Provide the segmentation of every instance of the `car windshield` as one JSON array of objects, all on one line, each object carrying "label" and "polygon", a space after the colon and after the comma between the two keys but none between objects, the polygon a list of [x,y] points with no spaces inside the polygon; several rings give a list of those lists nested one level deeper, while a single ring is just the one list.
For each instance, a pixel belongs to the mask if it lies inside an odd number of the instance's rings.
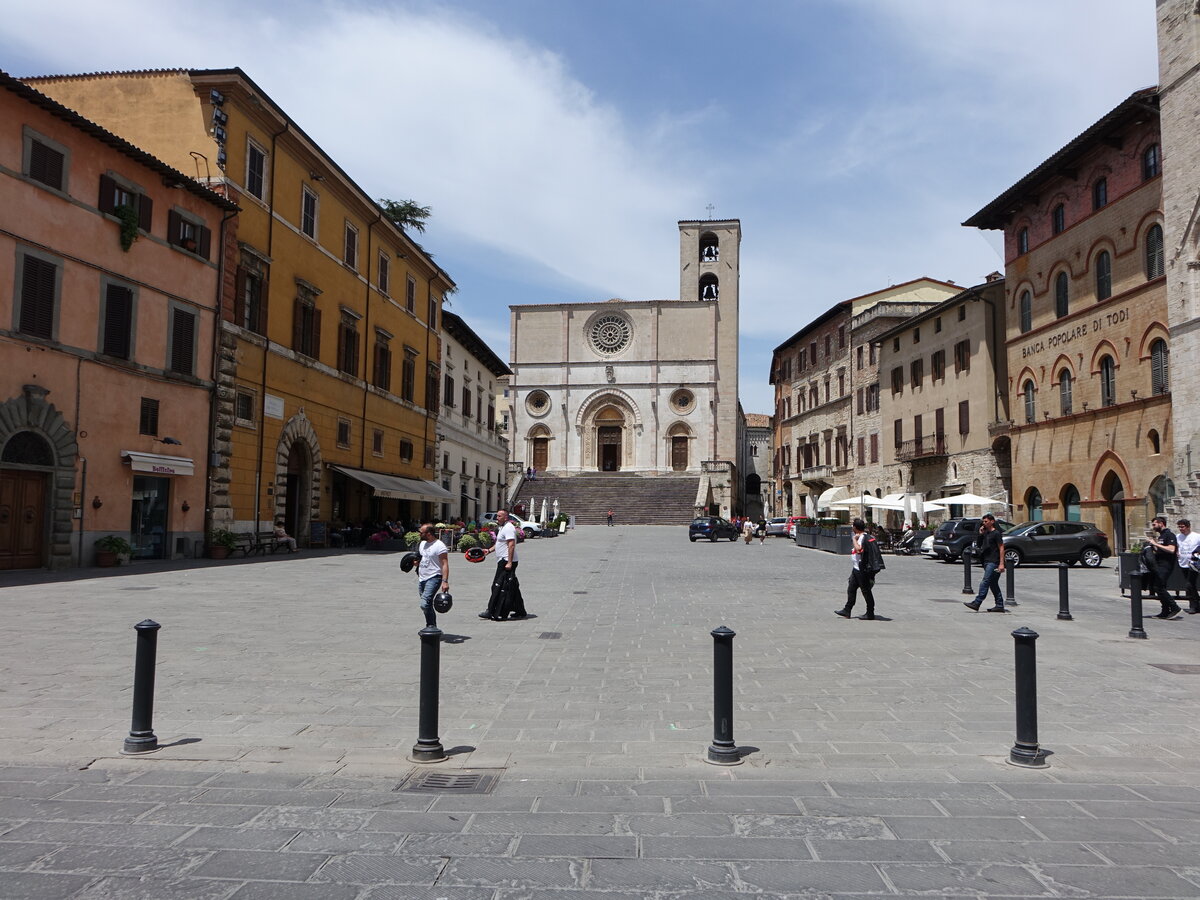
[{"label": "car windshield", "polygon": [[708,518],[698,518],[693,521],[692,525],[708,525],[710,521]]},{"label": "car windshield", "polygon": [[782,524],[786,522],[786,518],[773,518],[768,521],[773,524]]},{"label": "car windshield", "polygon": [[955,529],[956,522],[947,522],[939,526],[937,533],[938,537],[943,537],[952,533]]}]

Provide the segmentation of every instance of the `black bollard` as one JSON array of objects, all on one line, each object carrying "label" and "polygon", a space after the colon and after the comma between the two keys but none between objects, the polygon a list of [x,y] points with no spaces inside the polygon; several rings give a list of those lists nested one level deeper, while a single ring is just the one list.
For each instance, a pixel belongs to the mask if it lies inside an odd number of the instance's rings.
[{"label": "black bollard", "polygon": [[1015,566],[1006,564],[1005,573],[1006,586],[1005,590],[1006,596],[1005,598],[1006,606],[1014,606],[1019,605],[1015,598]]},{"label": "black bollard", "polygon": [[961,594],[972,595],[976,592],[972,586],[971,565],[972,567],[972,553],[969,548],[965,548],[962,555],[963,563],[963,576],[964,582]]},{"label": "black bollard", "polygon": [[1142,583],[1142,575],[1135,571],[1130,574],[1131,596],[1131,628],[1127,637],[1147,640],[1148,636],[1143,626]]},{"label": "black bollard", "polygon": [[1036,654],[1035,644],[1038,634],[1027,627],[1023,627],[1011,632],[1015,642],[1016,722],[1017,733],[1016,741],[1010,751],[1009,763],[1027,767],[1042,767],[1047,765],[1044,752],[1039,748],[1037,732],[1037,709]]},{"label": "black bollard", "polygon": [[419,733],[417,742],[413,747],[410,759],[415,762],[429,763],[443,761],[447,758],[438,734],[439,677],[440,647],[443,632],[434,626],[427,626],[420,631],[421,651],[419,700]]},{"label": "black bollard", "polygon": [[123,744],[122,753],[127,754],[147,753],[158,749],[158,740],[152,729],[157,635],[162,626],[152,620],[146,619],[134,626],[137,632],[131,732]]},{"label": "black bollard", "polygon": [[1059,610],[1057,616],[1058,620],[1073,620],[1069,607],[1068,566],[1067,562],[1059,562],[1059,572],[1058,576],[1059,584]]},{"label": "black bollard", "polygon": [[724,625],[711,631],[714,642],[714,739],[707,752],[707,763],[730,766],[741,764],[742,759],[733,739],[733,649],[732,640],[736,633]]}]

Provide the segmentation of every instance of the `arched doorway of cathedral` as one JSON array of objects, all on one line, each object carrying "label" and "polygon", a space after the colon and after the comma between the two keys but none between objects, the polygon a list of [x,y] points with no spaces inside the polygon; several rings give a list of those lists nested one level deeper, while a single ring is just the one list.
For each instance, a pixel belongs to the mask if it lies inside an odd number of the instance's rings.
[{"label": "arched doorway of cathedral", "polygon": [[596,455],[600,471],[615,472],[621,470],[622,440],[625,422],[625,417],[616,406],[610,405],[601,409],[596,415]]},{"label": "arched doorway of cathedral", "polygon": [[667,440],[672,472],[684,472],[688,470],[690,458],[689,443],[692,437],[691,429],[685,423],[676,423],[669,428],[667,434]]},{"label": "arched doorway of cathedral", "polygon": [[546,425],[538,424],[528,434],[531,465],[539,473],[548,471],[550,432]]}]

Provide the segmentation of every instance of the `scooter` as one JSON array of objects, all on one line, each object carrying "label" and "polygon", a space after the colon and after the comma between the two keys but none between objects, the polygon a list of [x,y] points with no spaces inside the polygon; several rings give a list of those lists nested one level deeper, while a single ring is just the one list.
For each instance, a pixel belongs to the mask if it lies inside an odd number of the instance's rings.
[{"label": "scooter", "polygon": [[917,533],[915,529],[908,529],[896,544],[893,552],[898,555],[915,555],[918,550]]}]

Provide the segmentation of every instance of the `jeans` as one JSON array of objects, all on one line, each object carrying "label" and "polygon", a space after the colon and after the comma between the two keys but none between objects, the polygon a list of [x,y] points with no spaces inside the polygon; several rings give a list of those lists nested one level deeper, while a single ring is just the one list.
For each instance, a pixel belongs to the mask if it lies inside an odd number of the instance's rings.
[{"label": "jeans", "polygon": [[855,604],[857,593],[861,590],[866,606],[866,615],[874,616],[874,601],[873,592],[874,576],[858,569],[852,569],[847,587],[847,599],[845,610],[848,614]]},{"label": "jeans", "polygon": [[442,583],[442,578],[440,574],[418,583],[418,591],[420,598],[420,606],[424,614],[427,627],[436,627],[436,613],[432,602]]},{"label": "jeans", "polygon": [[983,572],[981,576],[979,589],[974,604],[981,605],[985,601],[989,588],[993,594],[996,607],[1004,608],[1004,600],[999,585],[999,579],[998,562],[988,562],[983,565]]}]

